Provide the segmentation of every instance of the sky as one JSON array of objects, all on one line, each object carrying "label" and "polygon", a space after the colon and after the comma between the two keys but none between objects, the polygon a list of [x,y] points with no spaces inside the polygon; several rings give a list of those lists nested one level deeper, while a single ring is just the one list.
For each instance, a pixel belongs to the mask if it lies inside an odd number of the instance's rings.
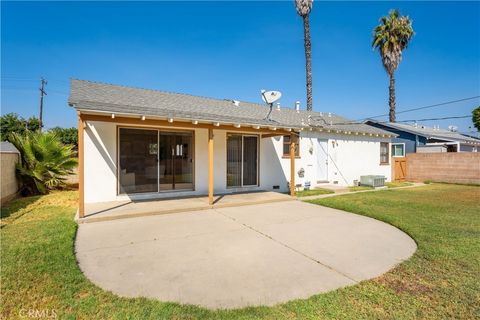
[{"label": "sky", "polygon": [[[281,106],[293,108],[296,100],[300,100],[302,108],[306,107],[305,68],[302,19],[296,13],[293,1],[247,2],[220,1],[212,2],[1,2],[1,114],[15,112],[25,117],[38,116],[40,76],[48,80],[44,105],[44,122],[46,127],[62,126],[66,127],[77,126],[76,114],[67,103],[70,78],[74,78],[225,99],[231,99],[261,103],[260,89],[282,91]],[[371,48],[372,32],[380,17],[397,7],[402,14],[410,16],[416,34],[410,44],[396,73],[397,111],[472,97],[480,95],[480,2],[362,2],[320,1],[316,0],[310,18],[312,42],[313,103],[315,111],[331,112],[356,120],[388,113],[388,77],[382,66],[379,54]],[[414,120],[471,115],[471,110],[480,104],[480,98],[397,115],[397,120]],[[461,132],[469,132],[472,125],[470,118],[418,122],[428,125],[457,126]]]}]

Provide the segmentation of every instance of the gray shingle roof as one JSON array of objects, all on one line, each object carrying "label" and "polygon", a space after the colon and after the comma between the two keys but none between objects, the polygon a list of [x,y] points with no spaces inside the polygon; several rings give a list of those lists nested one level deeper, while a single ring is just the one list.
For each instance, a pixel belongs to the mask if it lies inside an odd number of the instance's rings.
[{"label": "gray shingle roof", "polygon": [[302,110],[298,112],[293,109],[283,108],[272,111],[271,120],[265,119],[270,109],[265,105],[241,101],[237,107],[232,100],[211,98],[153,90],[114,85],[82,80],[71,80],[69,104],[81,111],[96,111],[129,115],[140,115],[188,120],[206,121],[248,125],[272,126],[298,129],[309,127],[316,127],[340,131],[391,135],[391,133],[368,125],[352,122],[342,117],[329,113],[310,112]]},{"label": "gray shingle roof", "polygon": [[[397,130],[404,131],[424,137],[428,139],[434,139],[451,141],[466,142],[470,142],[480,144],[480,139],[478,139],[447,130],[443,129],[437,129],[421,125],[416,126],[411,124],[403,123],[396,123],[386,122],[388,123],[379,122],[381,125],[392,128]],[[368,120],[374,122],[376,121]]]},{"label": "gray shingle roof", "polygon": [[19,152],[13,144],[7,141],[1,141],[0,144],[0,153],[19,153]]}]

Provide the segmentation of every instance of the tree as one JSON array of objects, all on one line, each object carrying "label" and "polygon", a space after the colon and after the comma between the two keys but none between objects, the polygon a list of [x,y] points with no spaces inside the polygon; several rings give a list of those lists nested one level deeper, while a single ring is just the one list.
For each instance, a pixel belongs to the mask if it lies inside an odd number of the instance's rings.
[{"label": "tree", "polygon": [[473,110],[472,113],[472,121],[474,125],[475,129],[476,127],[479,132],[480,130],[480,106],[479,106]]},{"label": "tree", "polygon": [[394,123],[396,119],[395,114],[396,101],[395,94],[395,81],[394,74],[400,63],[402,58],[402,51],[407,48],[410,41],[414,34],[412,22],[408,16],[400,16],[399,10],[391,10],[388,16],[385,16],[380,19],[380,23],[374,30],[372,47],[379,50],[383,65],[390,79],[389,88],[389,121]]},{"label": "tree", "polygon": [[64,145],[73,145],[75,150],[76,149],[78,148],[78,133],[77,128],[73,127],[71,128],[67,128],[55,127],[49,130],[49,131],[56,134],[57,136]]},{"label": "tree", "polygon": [[306,62],[306,78],[307,100],[307,110],[312,112],[312,103],[313,105],[312,96],[312,77],[311,54],[311,42],[309,20],[309,15],[312,9],[313,4],[313,0],[295,0],[295,5],[297,13],[303,18],[304,36],[304,42]]},{"label": "tree", "polygon": [[8,140],[11,133],[18,133],[22,135],[27,131],[35,131],[39,130],[40,126],[39,120],[35,117],[31,117],[27,119],[24,118],[15,113],[8,113],[0,117],[0,140]]},{"label": "tree", "polygon": [[77,160],[74,156],[73,146],[62,144],[56,134],[51,132],[43,133],[39,131],[26,131],[23,135],[16,132],[10,134],[10,140],[19,151],[21,160],[16,166],[16,174],[20,182],[21,191],[23,195],[45,194],[53,189],[65,186],[65,182],[66,176],[73,173],[73,169],[77,166]]}]

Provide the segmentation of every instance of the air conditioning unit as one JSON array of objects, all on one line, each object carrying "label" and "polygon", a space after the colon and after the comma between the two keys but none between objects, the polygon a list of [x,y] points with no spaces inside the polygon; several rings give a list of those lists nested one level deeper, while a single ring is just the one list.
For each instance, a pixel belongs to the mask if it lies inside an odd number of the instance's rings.
[{"label": "air conditioning unit", "polygon": [[377,188],[377,187],[381,187],[385,186],[385,182],[386,178],[385,176],[377,175],[367,175],[365,176],[361,176],[360,179],[360,185],[369,186]]}]

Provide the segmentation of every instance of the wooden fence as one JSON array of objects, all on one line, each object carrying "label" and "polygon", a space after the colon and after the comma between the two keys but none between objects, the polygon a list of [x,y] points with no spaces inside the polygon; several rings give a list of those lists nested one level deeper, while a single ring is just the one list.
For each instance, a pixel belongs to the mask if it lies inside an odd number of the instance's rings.
[{"label": "wooden fence", "polygon": [[472,152],[448,152],[446,153],[417,153],[407,154],[406,159],[406,180],[422,182],[427,181],[458,183],[480,184],[480,153]]}]

